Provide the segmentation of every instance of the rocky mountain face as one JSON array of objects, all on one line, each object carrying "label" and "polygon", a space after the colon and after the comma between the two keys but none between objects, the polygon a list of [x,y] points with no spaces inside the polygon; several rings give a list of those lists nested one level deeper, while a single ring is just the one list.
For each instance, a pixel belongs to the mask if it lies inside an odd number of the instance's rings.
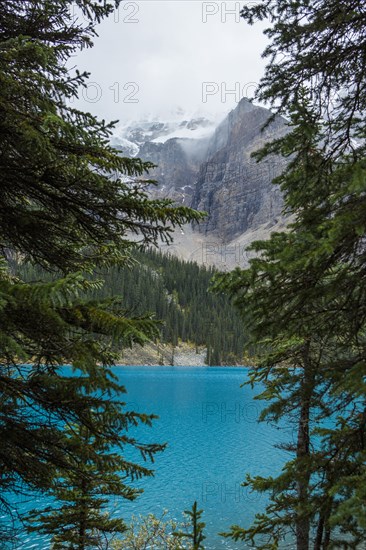
[{"label": "rocky mountain face", "polygon": [[158,166],[148,174],[152,179],[156,179],[159,185],[151,188],[151,194],[156,197],[169,197],[180,203],[191,204],[194,191],[194,185],[198,175],[201,163],[205,160],[210,137],[216,128],[214,122],[203,117],[165,122],[151,121],[141,121],[136,124],[131,124],[119,130],[119,135],[114,136],[114,146],[127,156],[139,156],[144,160],[152,162]]},{"label": "rocky mountain face", "polygon": [[269,158],[258,164],[250,155],[268,141],[280,136],[286,130],[285,121],[278,116],[263,132],[262,129],[270,115],[269,110],[254,106],[244,98],[219,126],[210,141],[205,162],[201,164],[192,201],[192,207],[208,212],[207,222],[200,225],[198,231],[218,236],[224,242],[229,242],[249,230],[255,230],[265,223],[269,227],[277,222],[281,214],[282,202],[281,191],[270,182],[284,169],[284,160],[277,158]]},{"label": "rocky mountain face", "polygon": [[[253,239],[266,237],[272,229],[281,229],[284,224],[281,214],[282,204],[281,191],[270,182],[285,168],[284,160],[277,157],[269,158],[258,164],[249,156],[266,142],[282,135],[287,131],[285,119],[278,117],[262,130],[271,114],[267,109],[253,105],[248,99],[243,99],[216,128],[212,122],[202,117],[174,123],[147,122],[129,126],[120,134],[115,143],[127,156],[139,156],[158,165],[149,175],[160,183],[151,190],[152,195],[170,197],[178,203],[206,211],[209,215],[204,223],[179,233],[172,251],[187,259],[194,259],[200,263],[213,263],[225,269],[244,262],[236,253],[223,260],[222,247],[246,245]],[[209,246],[212,254],[202,253]]]},{"label": "rocky mountain face", "polygon": [[177,202],[183,204],[191,205],[194,192],[195,192],[195,185],[201,164],[205,160],[208,143],[207,139],[172,138],[163,143],[145,142],[141,147],[138,155],[145,160],[149,160],[155,163],[158,167],[150,171],[150,176],[158,181],[159,185],[150,191],[156,196],[163,196],[172,198]]}]

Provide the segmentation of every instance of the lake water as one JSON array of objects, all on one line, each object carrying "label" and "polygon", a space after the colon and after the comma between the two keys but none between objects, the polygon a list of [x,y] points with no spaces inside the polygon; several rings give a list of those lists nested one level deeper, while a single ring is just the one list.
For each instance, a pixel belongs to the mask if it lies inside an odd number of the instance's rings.
[{"label": "lake water", "polygon": [[[153,413],[159,415],[152,428],[143,427],[136,430],[136,435],[144,442],[168,442],[168,448],[157,456],[154,465],[155,477],[141,481],[145,493],[134,502],[112,503],[112,512],[127,520],[133,515],[152,513],[159,515],[167,508],[171,517],[181,521],[183,510],[190,509],[195,499],[204,511],[203,519],[206,523],[206,536],[205,547],[209,550],[248,548],[245,544],[221,538],[218,533],[229,529],[232,524],[250,526],[256,512],[261,511],[265,504],[265,497],[252,493],[246,488],[240,487],[247,473],[262,475],[277,474],[287,457],[285,452],[274,447],[276,443],[286,441],[293,436],[286,427],[280,429],[265,423],[256,423],[262,404],[253,399],[256,392],[247,386],[239,386],[248,379],[246,368],[204,367],[117,367],[115,371],[127,390],[128,407],[139,412]],[[49,546],[36,535],[22,537],[19,550],[48,550]],[[34,499],[27,507],[37,507]]]}]

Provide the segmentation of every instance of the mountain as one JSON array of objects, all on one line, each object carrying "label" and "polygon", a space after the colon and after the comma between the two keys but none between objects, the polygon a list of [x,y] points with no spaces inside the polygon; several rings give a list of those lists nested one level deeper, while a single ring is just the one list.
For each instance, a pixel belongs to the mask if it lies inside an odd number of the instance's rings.
[{"label": "mountain", "polygon": [[226,244],[248,231],[253,231],[265,224],[269,228],[277,222],[281,214],[282,199],[280,190],[270,182],[284,169],[284,160],[277,158],[268,158],[259,164],[250,157],[251,153],[259,149],[264,143],[282,135],[286,128],[284,119],[277,117],[263,132],[262,129],[270,115],[268,110],[254,105],[244,98],[218,127],[209,143],[205,162],[201,164],[191,205],[197,209],[207,211],[209,215],[206,223],[200,225],[197,231],[216,236]]},{"label": "mountain", "polygon": [[143,120],[136,123],[129,123],[125,126],[119,127],[112,141],[113,145],[125,155],[134,157],[138,156],[156,164],[157,168],[150,171],[150,177],[158,181],[159,185],[151,188],[151,194],[157,197],[167,197],[172,198],[178,202],[190,205],[194,191],[194,185],[201,164],[205,159],[210,136],[214,133],[216,126],[216,121],[202,116],[193,117],[185,116],[183,112],[179,112],[177,116],[172,120],[162,122],[152,119]]},{"label": "mountain", "polygon": [[271,231],[284,229],[286,223],[281,215],[282,199],[280,190],[270,182],[280,173],[286,165],[284,159],[277,157],[268,158],[259,164],[249,156],[266,142],[281,136],[287,131],[286,120],[277,116],[262,130],[272,113],[267,109],[257,106],[245,98],[217,125],[214,121],[204,117],[163,122],[147,120],[121,128],[113,143],[126,155],[137,156],[159,165],[149,174],[159,182],[158,187],[152,187],[150,191],[153,196],[173,198],[176,202],[208,212],[207,220],[194,228],[188,227],[176,232],[174,246],[169,250],[182,258],[194,260],[202,264],[213,264],[222,269],[228,269],[236,265],[246,265],[248,258],[245,248],[253,240],[267,237]]}]

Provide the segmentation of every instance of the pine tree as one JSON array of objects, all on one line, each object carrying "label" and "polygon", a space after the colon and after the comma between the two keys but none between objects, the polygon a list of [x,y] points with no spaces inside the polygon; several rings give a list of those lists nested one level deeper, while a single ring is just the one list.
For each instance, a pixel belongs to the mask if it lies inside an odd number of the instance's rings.
[{"label": "pine tree", "polygon": [[259,83],[257,98],[270,104],[275,112],[287,114],[298,101],[300,90],[306,89],[316,117],[322,124],[325,131],[325,140],[323,145],[327,150],[328,155],[335,158],[343,152],[350,152],[360,159],[364,153],[355,146],[354,137],[365,135],[365,116],[366,108],[364,75],[366,31],[365,26],[366,9],[363,3],[356,0],[345,0],[341,3],[336,0],[315,0],[311,3],[307,0],[265,0],[255,5],[243,6],[241,16],[250,24],[260,21],[266,21],[268,26],[265,32],[270,41],[262,55],[269,60],[264,76]]},{"label": "pine tree", "polygon": [[272,60],[259,87],[258,98],[271,102],[275,112],[285,114],[290,121],[289,132],[285,137],[267,145],[255,155],[259,161],[270,153],[280,154],[288,159],[287,170],[276,180],[285,195],[285,213],[293,215],[293,221],[285,234],[272,234],[270,241],[254,243],[253,249],[257,254],[249,269],[222,276],[217,283],[217,289],[228,291],[242,312],[259,360],[258,368],[252,372],[252,383],[262,382],[265,388],[260,397],[269,403],[262,418],[277,422],[287,417],[296,423],[294,442],[285,447],[295,454],[276,478],[248,478],[247,482],[256,489],[270,492],[270,504],[249,529],[234,526],[229,534],[235,538],[252,541],[258,548],[276,548],[285,536],[295,530],[297,548],[303,550],[335,547],[358,548],[365,535],[365,511],[360,490],[365,478],[365,418],[366,402],[363,379],[365,374],[365,279],[364,272],[365,206],[365,117],[366,91],[364,83],[365,7],[354,1],[339,2],[281,0],[270,2],[266,0],[260,4],[243,8],[242,16],[251,23],[268,18],[271,27],[266,31],[272,41],[264,53]]},{"label": "pine tree", "polygon": [[[306,201],[286,233],[272,235],[269,241],[257,242],[251,248],[260,254],[246,271],[237,270],[218,279],[217,289],[229,292],[241,310],[255,345],[259,363],[251,375],[251,383],[263,383],[265,388],[259,397],[269,402],[262,415],[262,419],[276,422],[288,416],[295,430],[294,441],[284,447],[295,455],[285,466],[283,472],[275,478],[249,477],[246,482],[257,491],[270,491],[271,499],[266,514],[259,514],[254,525],[247,530],[234,525],[229,535],[237,539],[250,540],[259,548],[274,548],[295,529],[298,550],[308,550],[312,539],[316,548],[328,548],[337,541],[336,527],[347,534],[347,548],[356,548],[364,535],[362,524],[345,517],[341,523],[339,510],[346,509],[349,493],[337,491],[337,479],[347,479],[351,470],[360,481],[365,473],[362,465],[364,428],[363,419],[365,397],[355,392],[354,381],[350,384],[364,360],[365,350],[363,342],[364,322],[359,294],[351,267],[355,260],[344,257],[335,264],[329,261],[329,239],[328,210],[330,203],[323,202],[316,211],[313,204],[306,217],[304,212],[307,207]],[[293,131],[281,140],[281,147],[292,149],[299,143],[302,150],[280,178],[295,194],[303,182],[305,194],[318,178],[318,162],[322,161],[321,153],[316,153],[317,128],[306,104],[298,105],[293,117]],[[344,170],[336,164],[322,184],[326,187],[337,182],[338,170]],[[356,306],[355,299],[360,307],[357,325],[350,323]],[[325,429],[328,423],[338,424],[337,429]],[[308,155],[312,162],[305,162]],[[293,198],[289,190],[289,201]],[[365,285],[360,278],[358,284]]]},{"label": "pine tree", "polygon": [[[146,174],[151,165],[138,159],[123,158],[108,143],[113,126],[70,106],[89,75],[68,71],[67,61],[77,49],[91,46],[97,23],[118,5],[120,1],[66,0],[4,0],[0,6],[0,215],[0,503],[6,508],[13,494],[31,488],[48,491],[56,478],[74,474],[86,477],[82,459],[87,449],[81,437],[76,445],[61,426],[76,424],[81,431],[87,429],[92,441],[102,441],[107,448],[112,445],[122,456],[126,445],[137,447],[144,459],[150,458],[163,446],[141,444],[126,435],[127,426],[141,422],[150,424],[153,416],[125,411],[122,396],[125,390],[117,381],[110,368],[122,347],[144,342],[159,335],[159,326],[150,315],[133,315],[119,297],[97,301],[87,297],[103,285],[96,272],[115,264],[127,265],[133,262],[131,256],[137,237],[140,243],[156,243],[159,237],[169,243],[173,227],[202,217],[188,208],[176,207],[168,200],[149,200],[146,191],[151,182]],[[50,273],[49,279],[24,282],[12,272],[14,261],[41,266]],[[129,479],[140,472],[149,475],[150,470],[124,463],[121,474]],[[102,460],[103,447],[96,447],[93,460]],[[72,14],[75,4],[82,14],[83,23]]]},{"label": "pine tree", "polygon": [[206,524],[201,521],[200,522],[203,510],[197,510],[197,502],[195,501],[193,505],[191,510],[185,511],[184,514],[190,519],[192,531],[188,533],[181,531],[177,531],[172,534],[179,539],[188,539],[191,543],[189,547],[192,550],[204,550],[203,542],[206,538],[203,532]]},{"label": "pine tree", "polygon": [[[103,547],[110,536],[123,533],[127,528],[122,519],[118,518],[112,518],[105,509],[109,496],[120,496],[129,500],[135,499],[141,491],[132,488],[125,484],[123,478],[117,473],[130,470],[132,465],[127,463],[120,454],[111,452],[110,445],[103,439],[92,437],[87,428],[76,425],[66,427],[66,434],[71,444],[77,446],[83,443],[79,459],[80,463],[72,464],[66,474],[60,471],[59,476],[54,476],[50,494],[56,501],[56,506],[48,506],[45,510],[32,512],[27,519],[29,531],[51,535],[52,550],[58,550],[72,548],[76,550],[86,550],[90,548]],[[145,468],[137,468],[134,464],[133,471],[135,477],[152,474]]]}]

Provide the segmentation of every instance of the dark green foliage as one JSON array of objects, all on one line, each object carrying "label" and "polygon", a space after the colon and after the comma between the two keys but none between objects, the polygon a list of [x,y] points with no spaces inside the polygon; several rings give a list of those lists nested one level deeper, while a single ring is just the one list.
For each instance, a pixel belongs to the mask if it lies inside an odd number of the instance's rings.
[{"label": "dark green foliage", "polygon": [[187,539],[191,541],[189,548],[192,550],[204,550],[203,542],[206,538],[203,532],[206,524],[200,520],[203,512],[203,510],[197,510],[197,502],[195,501],[191,509],[184,512],[190,519],[192,528],[192,533],[178,532],[174,532],[173,535],[181,539]]},{"label": "dark green foliage", "polygon": [[[109,367],[122,347],[157,337],[160,327],[150,315],[130,316],[121,300],[91,301],[89,295],[103,285],[102,281],[95,281],[95,269],[117,264],[126,265],[137,237],[144,244],[170,240],[172,226],[200,219],[202,215],[187,208],[176,207],[168,200],[150,201],[145,192],[148,182],[144,177],[151,164],[137,159],[122,158],[108,143],[113,125],[70,107],[88,75],[69,72],[68,61],[74,50],[91,46],[96,23],[109,14],[120,2],[83,0],[3,0],[0,6],[0,391],[0,505],[9,511],[9,502],[15,494],[34,489],[46,491],[54,488],[55,480],[79,475],[90,483],[93,476],[85,471],[83,460],[87,452],[100,473],[113,465],[103,451],[113,448],[122,458],[125,445],[131,445],[140,450],[142,459],[151,458],[162,446],[139,443],[126,435],[127,428],[140,422],[150,424],[154,416],[125,411],[123,399],[125,388],[117,383]],[[44,282],[26,282],[12,274],[11,265],[16,259],[29,261],[57,275]],[[151,475],[150,469],[122,462],[115,465],[127,482],[137,475]],[[95,449],[80,437],[70,438],[64,427],[75,425],[96,444]],[[74,6],[84,14],[80,19],[73,15]],[[65,363],[71,364],[71,373],[61,367]],[[129,492],[121,493],[116,485],[116,493],[128,498]]]},{"label": "dark green foliage", "polygon": [[[80,268],[96,262],[123,258],[131,233],[140,234],[147,242],[155,241],[159,235],[169,242],[172,226],[201,216],[184,207],[174,208],[170,200],[150,201],[144,192],[148,183],[140,179],[152,165],[137,159],[123,158],[107,143],[113,126],[71,107],[68,100],[77,96],[79,88],[85,83],[87,75],[69,72],[66,61],[77,48],[91,45],[91,37],[95,32],[94,16],[98,19],[108,14],[118,2],[96,2],[81,0],[76,3],[91,19],[82,26],[72,12],[75,3],[69,0],[43,1],[4,0],[0,14],[0,171],[2,180],[0,210],[1,218],[0,245],[31,257],[39,263],[66,271]],[[130,177],[127,183],[122,181],[122,174]]]},{"label": "dark green foliage", "polygon": [[[151,312],[155,318],[161,320],[163,324],[160,330],[159,338],[162,342],[177,345],[179,341],[189,341],[198,346],[206,345],[208,349],[207,364],[214,365],[243,363],[243,351],[246,339],[241,318],[225,295],[217,296],[208,291],[211,278],[215,272],[214,268],[201,267],[192,262],[185,262],[171,255],[164,254],[153,249],[142,251],[135,250],[134,261],[130,267],[112,267],[100,273],[106,284],[89,291],[91,299],[101,299],[107,301],[111,298],[120,296],[128,316],[141,316],[146,312]],[[13,271],[26,280],[35,281],[45,277],[44,272],[28,263],[18,265],[13,263]]]},{"label": "dark green foliage", "polygon": [[267,145],[256,155],[259,160],[271,153],[281,154],[289,160],[287,168],[276,181],[285,194],[285,211],[294,215],[286,233],[272,235],[270,240],[254,243],[252,248],[258,255],[247,270],[237,270],[216,280],[216,289],[228,291],[241,311],[259,358],[258,368],[251,373],[253,384],[261,381],[265,389],[259,397],[269,402],[261,419],[277,422],[286,418],[293,428],[293,436],[285,448],[293,454],[278,477],[248,478],[246,483],[256,490],[269,493],[270,501],[265,513],[258,515],[254,524],[247,529],[233,526],[228,536],[254,543],[257,548],[277,549],[285,537],[295,537],[297,550],[340,548],[359,548],[365,537],[365,511],[362,488],[365,482],[366,398],[364,381],[366,372],[366,286],[365,269],[366,169],[364,133],[366,94],[364,78],[365,58],[365,7],[357,1],[336,2],[296,0],[278,0],[244,8],[242,14],[249,22],[269,16],[271,43],[265,53],[272,59],[259,88],[258,97],[268,100],[289,118],[289,134]]},{"label": "dark green foliage", "polygon": [[[365,409],[364,382],[366,358],[365,337],[365,278],[359,267],[363,266],[362,236],[344,227],[347,203],[354,200],[351,193],[339,204],[319,199],[312,195],[313,203],[308,205],[309,195],[319,176],[318,164],[321,160],[321,152],[316,153],[314,141],[318,130],[311,125],[311,117],[306,116],[307,106],[298,105],[297,112],[305,116],[294,119],[294,132],[285,138],[282,143],[295,148],[301,135],[301,152],[312,156],[311,162],[301,164],[293,162],[280,179],[287,191],[289,199],[298,201],[296,220],[286,233],[272,235],[270,240],[256,243],[252,247],[261,255],[252,261],[249,269],[221,276],[216,283],[218,290],[226,289],[242,312],[247,330],[251,332],[252,344],[257,346],[258,368],[251,373],[251,382],[264,384],[265,389],[259,397],[269,402],[261,419],[277,422],[287,416],[293,427],[293,435],[286,449],[294,454],[294,458],[286,464],[282,473],[276,478],[249,477],[246,483],[259,492],[269,492],[271,501],[265,514],[258,515],[255,524],[248,529],[233,526],[230,536],[253,542],[257,548],[277,548],[285,537],[294,531],[298,550],[307,550],[313,542],[315,549],[336,547],[357,548],[364,537],[364,511],[353,485],[362,483],[365,475]],[[323,186],[331,186],[335,191],[341,172],[344,186],[347,181],[343,164],[334,163],[328,177],[322,180]],[[299,180],[307,186],[301,188],[304,208],[300,208]],[[358,502],[358,512],[348,502]],[[345,241],[338,240],[343,233]]]},{"label": "dark green foliage", "polygon": [[336,157],[339,153],[351,151],[357,155],[357,150],[353,141],[354,136],[364,137],[366,105],[365,90],[365,54],[366,32],[365,24],[366,10],[364,3],[357,0],[312,0],[264,0],[257,4],[244,6],[241,13],[245,20],[252,24],[257,20],[265,21],[268,26],[265,32],[270,40],[269,44],[263,54],[269,61],[264,76],[260,82],[257,97],[264,101],[269,102],[275,111],[287,114],[298,101],[301,89],[305,89],[310,100],[317,120],[324,126],[326,132],[325,141],[328,155]]},{"label": "dark green foliage", "polygon": [[[153,312],[157,318],[165,322],[161,334],[162,341],[177,344],[178,340],[189,341],[197,345],[206,345],[215,351],[208,359],[208,365],[230,364],[242,361],[245,338],[240,319],[225,296],[214,296],[207,291],[214,272],[213,268],[200,267],[194,262],[185,262],[173,256],[150,250],[135,256],[140,263],[128,273],[125,271],[119,275],[119,284],[124,284],[124,288],[114,287],[108,277],[106,288],[108,292],[114,288],[116,292],[126,297],[128,305],[132,308],[139,302],[137,313],[144,311]],[[113,271],[109,272],[113,277]]]},{"label": "dark green foliage", "polygon": [[86,427],[70,426],[65,430],[70,443],[77,446],[82,442],[82,449],[74,469],[71,461],[69,470],[54,477],[50,493],[56,500],[56,505],[47,507],[45,510],[32,512],[27,519],[29,532],[36,531],[44,534],[51,535],[52,549],[57,550],[73,548],[77,550],[85,550],[89,548],[104,547],[109,536],[122,533],[128,528],[120,518],[112,519],[104,509],[108,503],[108,497],[117,495],[132,501],[140,492],[129,487],[118,472],[129,471],[136,477],[144,475],[152,475],[150,471],[127,463],[120,454],[111,452],[110,445],[103,439],[91,437]]},{"label": "dark green foliage", "polygon": [[[54,483],[55,476],[83,475],[83,458],[86,444],[80,439],[78,446],[68,436],[62,426],[76,424],[89,430],[92,438],[103,442],[104,447],[113,446],[122,458],[126,446],[135,446],[145,460],[164,447],[157,445],[144,445],[127,436],[128,427],[141,422],[151,424],[154,416],[125,411],[123,399],[124,387],[117,383],[109,367],[122,346],[156,337],[158,330],[156,324],[149,316],[128,318],[118,302],[105,304],[90,303],[77,296],[96,286],[81,276],[69,275],[64,279],[51,282],[29,284],[4,278],[1,287],[3,304],[0,314],[2,330],[2,360],[0,376],[1,390],[0,425],[1,500],[4,505],[16,493],[33,488],[49,491]],[[150,475],[151,471],[136,464],[128,464],[121,460],[118,469],[127,480],[137,475]],[[110,464],[101,445],[86,445],[102,471],[107,471]],[[70,372],[61,366],[65,363],[72,365]]]}]

